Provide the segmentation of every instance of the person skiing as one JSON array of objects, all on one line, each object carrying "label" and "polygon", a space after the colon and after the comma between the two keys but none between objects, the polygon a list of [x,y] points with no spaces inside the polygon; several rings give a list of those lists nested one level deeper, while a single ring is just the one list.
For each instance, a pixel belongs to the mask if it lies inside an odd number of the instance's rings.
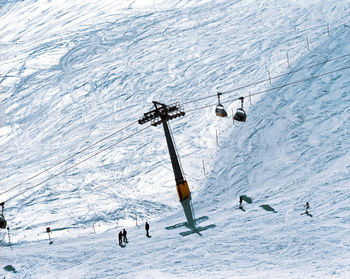
[{"label": "person skiing", "polygon": [[149,225],[147,221],[145,224],[146,236],[149,237],[150,237],[149,234]]},{"label": "person skiing", "polygon": [[243,202],[242,196],[240,196],[239,201],[239,209],[242,209],[243,210],[242,202]]},{"label": "person skiing", "polygon": [[119,246],[122,246],[122,238],[123,234],[121,230],[118,235],[119,242]]},{"label": "person skiing", "polygon": [[310,207],[308,202],[307,201],[304,207],[305,207],[305,213],[303,214],[309,214],[308,210]]},{"label": "person skiing", "polygon": [[128,242],[127,237],[127,232],[124,227],[122,234],[123,236],[123,240],[126,244]]}]

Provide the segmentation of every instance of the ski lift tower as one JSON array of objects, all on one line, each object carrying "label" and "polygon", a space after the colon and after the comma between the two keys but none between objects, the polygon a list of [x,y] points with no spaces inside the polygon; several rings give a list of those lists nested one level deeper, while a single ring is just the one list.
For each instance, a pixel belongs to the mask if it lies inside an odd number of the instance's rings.
[{"label": "ski lift tower", "polygon": [[164,131],[169,152],[173,170],[175,178],[177,191],[178,195],[186,216],[188,226],[195,227],[195,219],[191,201],[191,195],[188,184],[184,177],[180,163],[178,155],[176,151],[175,145],[168,125],[168,121],[178,117],[184,116],[185,114],[181,105],[179,104],[166,105],[155,101],[153,102],[155,109],[146,113],[145,112],[143,117],[137,122],[142,125],[150,121],[152,126],[157,126],[163,124]]}]

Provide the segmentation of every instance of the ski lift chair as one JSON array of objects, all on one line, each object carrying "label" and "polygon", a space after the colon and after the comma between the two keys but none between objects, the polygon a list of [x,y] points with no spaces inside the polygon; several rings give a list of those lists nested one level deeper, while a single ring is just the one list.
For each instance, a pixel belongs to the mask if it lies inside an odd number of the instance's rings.
[{"label": "ski lift chair", "polygon": [[235,120],[241,122],[246,122],[246,117],[247,117],[245,112],[243,108],[243,104],[244,98],[242,97],[238,98],[241,100],[241,108],[238,108],[233,118]]},{"label": "ski lift chair", "polygon": [[223,106],[222,104],[221,106],[220,99],[220,95],[222,95],[222,93],[217,93],[218,97],[218,105],[217,105],[215,110],[216,116],[223,117],[227,117],[228,114],[227,113]]}]

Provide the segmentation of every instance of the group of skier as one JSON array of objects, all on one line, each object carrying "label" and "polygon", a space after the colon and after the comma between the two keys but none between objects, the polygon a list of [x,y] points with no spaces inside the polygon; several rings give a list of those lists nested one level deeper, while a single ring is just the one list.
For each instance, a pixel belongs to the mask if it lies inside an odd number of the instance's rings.
[{"label": "group of skier", "polygon": [[[305,210],[305,212],[303,213],[300,214],[303,215],[305,214],[308,215],[312,217],[313,216],[309,213],[308,209],[309,211],[310,206],[308,202],[306,202],[305,206],[304,204]],[[245,211],[242,204],[243,202],[243,198],[241,195],[239,198],[239,206],[238,208],[244,211]]]},{"label": "group of skier", "polygon": [[119,232],[118,236],[119,242],[119,246],[122,246],[124,241],[125,244],[126,243],[128,243],[127,236],[127,230],[126,232],[125,227],[123,230]]},{"label": "group of skier", "polygon": [[[127,234],[127,230],[126,232],[125,227],[123,230],[119,232],[118,237],[119,242],[119,246],[124,247],[126,246],[123,246],[123,242],[126,243],[128,243]],[[149,231],[150,227],[147,221],[145,224],[146,236],[150,238],[151,236],[149,235]]]}]

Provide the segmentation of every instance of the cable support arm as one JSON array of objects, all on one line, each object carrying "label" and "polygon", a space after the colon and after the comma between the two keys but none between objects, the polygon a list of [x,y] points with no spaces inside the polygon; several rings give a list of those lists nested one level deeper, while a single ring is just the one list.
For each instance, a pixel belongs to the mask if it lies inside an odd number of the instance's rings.
[{"label": "cable support arm", "polygon": [[153,103],[156,108],[153,110],[143,114],[145,116],[138,120],[138,123],[142,125],[150,121],[152,126],[157,126],[161,124],[163,120],[167,120],[166,121],[174,119],[185,115],[185,113],[183,109],[183,106],[178,103],[167,105],[154,101],[153,102]]}]

